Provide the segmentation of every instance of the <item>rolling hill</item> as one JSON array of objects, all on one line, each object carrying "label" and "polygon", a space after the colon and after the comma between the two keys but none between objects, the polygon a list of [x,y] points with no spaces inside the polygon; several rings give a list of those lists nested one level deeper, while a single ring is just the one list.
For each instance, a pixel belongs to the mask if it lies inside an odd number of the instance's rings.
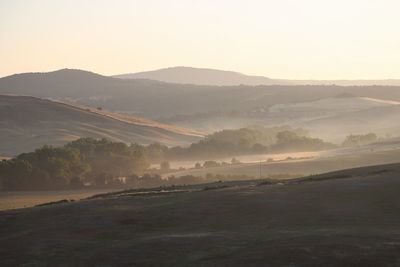
[{"label": "rolling hill", "polygon": [[4,266],[50,265],[57,266],[158,266],[160,262],[167,266],[398,266],[400,237],[398,230],[400,223],[399,202],[400,164],[393,164],[352,169],[271,185],[263,184],[258,181],[208,184],[161,191],[156,190],[135,195],[128,191],[92,199],[17,210],[0,212],[0,252]]},{"label": "rolling hill", "polygon": [[281,126],[289,125],[296,128],[298,127],[308,129],[311,135],[339,144],[343,141],[346,136],[352,134],[364,134],[372,131],[382,137],[393,136],[399,136],[400,124],[400,103],[395,101],[387,101],[373,98],[357,97],[328,97],[316,100],[301,102],[278,104],[273,104],[269,106],[239,113],[232,113],[226,112],[212,113],[189,116],[177,116],[169,118],[164,122],[189,128],[193,128],[207,132],[218,130],[220,128],[238,128],[256,125]]},{"label": "rolling hill", "polygon": [[182,115],[186,116],[199,115],[206,113],[221,112],[231,112],[241,115],[246,112],[251,113],[260,108],[267,108],[272,105],[314,101],[324,98],[334,97],[341,95],[361,96],[386,100],[400,100],[400,87],[382,86],[335,86],[307,85],[295,86],[291,85],[279,86],[210,86],[167,83],[153,80],[133,79],[119,79],[100,75],[90,72],[78,70],[65,69],[46,73],[25,73],[0,78],[0,94],[7,94],[26,95],[72,101],[78,103],[94,107],[100,107],[115,112],[139,115],[143,117],[155,119],[167,119]]},{"label": "rolling hill", "polygon": [[[400,87],[392,86],[354,86],[312,85],[212,86],[168,83],[143,79],[121,79],[99,75],[94,73],[80,70],[64,69],[47,73],[26,73],[0,78],[0,94],[27,95],[52,99],[84,106],[99,107],[124,116],[133,115],[152,119],[165,123],[209,133],[222,129],[246,127],[255,124],[261,124],[266,126],[281,125],[310,128],[316,137],[331,138],[327,141],[340,142],[344,136],[353,133],[363,133],[368,125],[369,131],[379,130],[379,134],[395,136],[398,131],[397,121],[392,121],[392,125],[386,122],[385,117],[396,117],[400,95]],[[345,127],[341,126],[340,120],[334,119],[341,116],[347,118]],[[368,117],[374,118],[369,124]],[[380,117],[385,123],[379,122]]]},{"label": "rolling hill", "polygon": [[344,113],[340,113],[329,117],[306,121],[301,123],[295,123],[294,126],[299,126],[307,128],[314,134],[336,142],[343,140],[345,133],[350,134],[359,134],[373,132],[383,137],[390,136],[399,136],[400,130],[400,105],[390,105],[386,106],[380,106],[367,109]]},{"label": "rolling hill", "polygon": [[385,101],[373,98],[355,97],[340,97],[338,98],[326,98],[314,101],[290,104],[280,104],[272,106],[267,114],[263,118],[263,123],[274,124],[287,124],[296,127],[302,127],[308,129],[312,135],[318,136],[336,143],[341,143],[346,136],[352,134],[360,134],[373,132],[383,137],[390,136],[399,136],[400,122],[400,102],[390,101]]},{"label": "rolling hill", "polygon": [[[192,169],[196,161],[178,162],[171,162],[175,166],[183,166],[191,168],[191,169],[167,173],[165,177],[171,175],[178,177],[188,175],[201,176],[205,177],[207,174],[244,175],[259,177],[260,173],[260,168],[263,177],[285,176],[289,177],[294,175],[299,176],[324,173],[344,169],[375,165],[397,163],[400,156],[400,138],[393,138],[376,142],[372,144],[355,147],[343,147],[335,149],[313,153],[308,152],[298,153],[270,154],[239,156],[235,157],[243,163],[209,168]],[[219,161],[224,161],[228,162],[231,158],[226,158],[216,159]],[[269,161],[272,157],[275,161]]]},{"label": "rolling hill", "polygon": [[0,155],[15,155],[24,152],[31,151],[43,145],[60,145],[80,137],[106,138],[117,141],[147,144],[154,142],[160,142],[169,145],[177,145],[187,144],[199,139],[202,136],[201,133],[180,128],[137,117],[117,114],[59,102],[32,97],[22,96],[0,95],[0,138],[2,141],[0,144]]},{"label": "rolling hill", "polygon": [[145,79],[156,80],[170,83],[187,84],[203,85],[226,86],[233,86],[242,84],[249,85],[268,85],[275,84],[275,80],[260,76],[249,76],[236,72],[202,68],[182,67],[172,67],[151,71],[116,75],[112,77],[124,79]]},{"label": "rolling hill", "polygon": [[300,80],[278,79],[272,79],[267,77],[247,75],[237,72],[212,69],[187,67],[179,66],[150,71],[134,73],[123,74],[112,76],[114,77],[124,79],[147,79],[161,81],[171,83],[205,85],[223,86],[248,85],[327,85],[350,86],[371,86],[375,85],[388,86],[400,86],[400,79],[370,80]]}]

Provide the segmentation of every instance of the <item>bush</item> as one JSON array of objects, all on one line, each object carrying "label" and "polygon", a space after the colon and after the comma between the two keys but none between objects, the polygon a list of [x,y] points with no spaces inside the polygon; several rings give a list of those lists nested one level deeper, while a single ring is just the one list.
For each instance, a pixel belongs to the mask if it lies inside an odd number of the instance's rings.
[{"label": "bush", "polygon": [[377,140],[378,139],[376,134],[372,133],[367,133],[369,134],[361,135],[363,134],[357,135],[351,135],[347,136],[343,142],[342,146],[357,146],[369,144],[376,142]]}]

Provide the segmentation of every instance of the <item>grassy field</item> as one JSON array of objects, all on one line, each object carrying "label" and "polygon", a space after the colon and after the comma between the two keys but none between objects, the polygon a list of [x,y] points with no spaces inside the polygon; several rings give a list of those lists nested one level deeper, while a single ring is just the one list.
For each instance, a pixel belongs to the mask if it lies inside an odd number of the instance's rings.
[{"label": "grassy field", "polygon": [[254,181],[196,186],[197,190],[182,190],[178,192],[159,191],[146,194],[112,194],[94,199],[56,205],[0,212],[0,266],[248,266],[398,266],[400,262],[400,163],[342,171],[269,185]]},{"label": "grassy field", "polygon": [[[268,177],[269,175],[284,174],[306,175],[317,174],[334,171],[347,168],[355,168],[365,166],[394,163],[399,161],[400,157],[400,142],[395,142],[397,143],[384,145],[383,144],[333,150],[316,153],[312,155],[310,159],[296,159],[273,162],[267,162],[263,161],[261,165],[261,172],[263,177]],[[208,173],[229,175],[245,175],[259,177],[260,171],[260,165],[257,161],[256,163],[246,163],[209,168],[199,169],[191,169],[169,173],[164,175],[165,177],[173,175],[178,177],[184,175],[206,176]]]},{"label": "grassy field", "polygon": [[108,189],[106,190],[75,190],[53,191],[32,191],[4,192],[0,192],[0,210],[16,209],[30,207],[40,204],[66,199],[71,200],[78,200],[89,197],[93,195],[107,192],[114,190]]}]

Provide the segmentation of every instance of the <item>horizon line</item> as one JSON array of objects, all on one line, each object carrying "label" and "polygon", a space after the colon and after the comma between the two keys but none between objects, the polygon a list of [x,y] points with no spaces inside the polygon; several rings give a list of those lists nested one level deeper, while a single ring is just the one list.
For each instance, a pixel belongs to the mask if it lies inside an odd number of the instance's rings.
[{"label": "horizon line", "polygon": [[69,67],[63,67],[52,70],[42,71],[33,71],[17,72],[0,76],[0,79],[8,77],[15,75],[26,74],[43,74],[55,72],[65,70],[73,70],[94,73],[106,77],[110,77],[112,78],[116,76],[143,73],[160,71],[168,69],[174,69],[181,68],[203,70],[207,70],[233,73],[250,77],[260,77],[272,80],[285,81],[347,81],[393,81],[400,80],[400,76],[399,78],[356,78],[352,79],[346,78],[321,79],[309,78],[275,78],[263,75],[246,74],[238,71],[221,69],[209,67],[197,67],[181,65],[177,65],[175,66],[171,66],[133,72],[126,72],[114,74],[103,74],[103,73],[81,68]]}]

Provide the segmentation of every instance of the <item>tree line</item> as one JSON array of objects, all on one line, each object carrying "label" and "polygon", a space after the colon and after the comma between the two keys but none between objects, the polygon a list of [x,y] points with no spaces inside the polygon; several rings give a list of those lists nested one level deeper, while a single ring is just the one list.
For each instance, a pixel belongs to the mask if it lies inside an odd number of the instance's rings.
[{"label": "tree line", "polygon": [[255,154],[289,152],[308,151],[319,151],[336,147],[334,144],[326,142],[321,139],[310,137],[308,132],[301,128],[294,129],[287,127],[273,127],[269,128],[258,126],[232,130],[225,130],[219,131],[207,136],[198,142],[194,143],[187,147],[182,147],[178,146],[169,148],[160,144],[153,144],[147,147],[147,153],[151,159],[162,160],[173,160],[190,159],[194,160],[201,159],[213,159],[221,157],[226,157]]},{"label": "tree line", "polygon": [[[150,184],[161,184],[166,182],[159,177],[149,173],[150,163],[157,163],[164,162],[161,169],[169,170],[169,161],[184,159],[209,159],[224,156],[235,156],[256,153],[271,153],[320,150],[333,148],[336,146],[320,139],[309,137],[307,131],[300,129],[292,129],[285,127],[266,128],[261,127],[232,130],[224,130],[208,136],[202,140],[187,147],[170,147],[157,143],[148,145],[130,144],[115,142],[105,139],[82,138],[68,143],[61,147],[44,146],[32,152],[21,154],[14,158],[0,161],[0,190],[53,190],[71,188],[81,188],[85,186],[98,187],[96,188],[125,185],[146,186]],[[377,140],[376,134],[368,134],[364,135],[351,135],[346,138],[342,145],[360,145],[373,142]],[[215,162],[208,160],[203,167],[215,166]],[[178,178],[171,179],[171,183],[179,182]],[[194,179],[192,176],[184,179]],[[232,164],[238,163],[232,160]],[[202,166],[194,166],[199,169]]]},{"label": "tree line", "polygon": [[0,187],[4,190],[51,190],[71,188],[81,188],[84,184],[98,187],[109,186],[115,182],[115,178],[127,176],[133,173],[142,173],[150,166],[145,157],[143,147],[135,144],[129,145],[118,142],[113,142],[103,139],[82,138],[60,147],[45,146],[29,153],[23,153],[14,158],[0,162]]}]

